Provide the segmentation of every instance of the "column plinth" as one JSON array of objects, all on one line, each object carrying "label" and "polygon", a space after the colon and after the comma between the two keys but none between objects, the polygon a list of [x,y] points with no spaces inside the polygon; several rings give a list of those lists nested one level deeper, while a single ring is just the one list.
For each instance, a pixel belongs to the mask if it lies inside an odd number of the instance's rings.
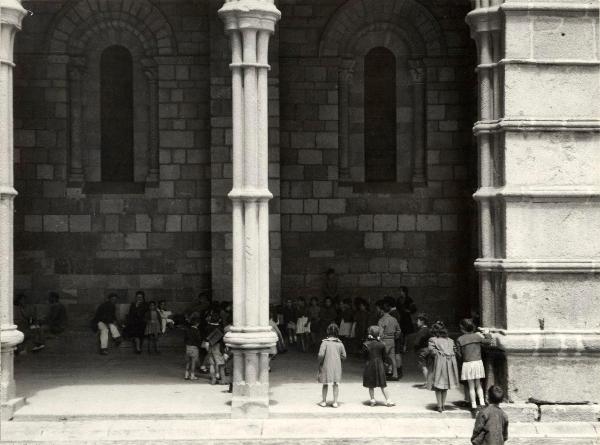
[{"label": "column plinth", "polygon": [[233,377],[232,418],[264,418],[268,416],[269,406],[269,382],[268,377],[269,353],[277,342],[277,337],[269,325],[269,241],[268,201],[273,197],[268,188],[268,51],[269,39],[281,15],[271,0],[227,0],[219,12],[225,24],[225,29],[230,38],[232,57],[232,156],[233,185],[229,197],[233,202],[232,260],[233,302],[233,326],[225,337],[225,342],[233,351],[234,368]]},{"label": "column plinth", "polygon": [[13,290],[14,267],[13,231],[14,199],[17,193],[14,189],[13,164],[14,139],[13,134],[13,49],[16,32],[20,29],[22,20],[27,13],[18,0],[0,0],[0,369],[0,420],[9,420],[24,401],[16,396],[13,362],[15,347],[23,341],[23,335],[13,323]]}]

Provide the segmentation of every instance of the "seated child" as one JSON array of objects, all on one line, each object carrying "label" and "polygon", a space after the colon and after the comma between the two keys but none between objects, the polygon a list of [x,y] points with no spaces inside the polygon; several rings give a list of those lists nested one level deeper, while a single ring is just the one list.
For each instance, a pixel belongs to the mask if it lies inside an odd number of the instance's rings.
[{"label": "seated child", "polygon": [[173,315],[172,311],[167,310],[166,305],[166,301],[164,300],[159,301],[157,310],[160,316],[161,326],[161,334],[165,334],[168,327],[173,327],[175,323],[173,319],[171,318]]}]

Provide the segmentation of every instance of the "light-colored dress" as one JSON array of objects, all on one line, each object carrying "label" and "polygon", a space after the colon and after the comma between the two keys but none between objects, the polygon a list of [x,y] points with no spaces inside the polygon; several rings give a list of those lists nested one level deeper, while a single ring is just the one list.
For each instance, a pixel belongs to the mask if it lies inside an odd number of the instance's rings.
[{"label": "light-colored dress", "polygon": [[440,337],[431,337],[428,344],[429,353],[433,358],[431,361],[431,368],[428,375],[428,389],[433,390],[446,390],[458,386],[459,380],[458,368],[454,351],[455,345],[452,339]]},{"label": "light-colored dress", "polygon": [[297,319],[296,324],[296,334],[307,334],[311,332],[311,330],[309,320],[307,316],[303,315]]},{"label": "light-colored dress", "polygon": [[341,361],[347,357],[344,345],[338,338],[332,337],[328,337],[321,342],[321,344],[318,355],[320,367],[319,365],[318,381],[323,384],[336,383],[340,383],[342,378],[342,368]]},{"label": "light-colored dress", "polygon": [[161,334],[161,324],[159,312],[155,310],[151,310],[149,313],[149,317],[147,317],[145,329],[144,334],[147,335],[157,335]]}]

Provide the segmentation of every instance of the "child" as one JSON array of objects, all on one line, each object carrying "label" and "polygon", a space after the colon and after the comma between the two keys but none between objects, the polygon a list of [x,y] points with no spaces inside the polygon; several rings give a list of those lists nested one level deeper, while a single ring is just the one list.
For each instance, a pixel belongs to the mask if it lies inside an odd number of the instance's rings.
[{"label": "child", "polygon": [[458,385],[458,370],[454,350],[455,348],[454,341],[448,337],[448,332],[443,322],[437,321],[432,327],[431,332],[433,336],[428,343],[429,355],[433,357],[432,366],[428,373],[428,389],[435,390],[438,408],[438,412],[443,412],[448,389]]},{"label": "child", "polygon": [[341,361],[346,358],[346,352],[343,344],[339,339],[339,327],[335,324],[330,324],[327,328],[326,332],[327,336],[321,343],[318,355],[319,365],[318,381],[323,384],[322,389],[322,400],[318,405],[322,407],[327,407],[327,401],[328,386],[330,383],[333,387],[334,402],[331,407],[338,408],[339,386],[337,385],[341,382],[342,372]]},{"label": "child", "polygon": [[200,320],[196,317],[190,318],[190,326],[185,328],[184,338],[186,350],[186,361],[185,380],[195,380],[199,379],[195,375],[196,366],[199,356],[199,351],[202,340],[199,328]]},{"label": "child", "polygon": [[218,310],[211,310],[211,311],[207,319],[207,332],[209,333],[203,343],[203,347],[207,352],[207,357],[205,361],[208,362],[211,381],[212,385],[216,384],[224,374],[223,369],[225,362],[223,355],[224,342],[223,341],[223,333],[221,330],[221,321]]},{"label": "child", "polygon": [[296,312],[297,316],[296,325],[296,336],[299,342],[300,346],[300,350],[303,352],[307,352],[308,344],[311,330],[310,328],[310,324],[304,298],[300,297],[297,301],[296,306]]},{"label": "child", "polygon": [[318,298],[314,297],[310,299],[310,303],[307,310],[310,326],[310,339],[311,347],[318,345],[320,340],[319,335],[321,329],[320,324],[321,323],[320,316],[320,308]]},{"label": "child", "polygon": [[380,328],[377,326],[370,326],[368,329],[368,335],[367,340],[363,345],[363,352],[366,362],[363,374],[363,386],[369,389],[370,406],[376,406],[376,401],[374,395],[374,388],[380,388],[386,400],[386,406],[390,407],[395,405],[393,404],[386,389],[386,382],[385,367],[384,363],[388,358],[385,345],[380,340]]},{"label": "child", "polygon": [[491,344],[491,336],[488,332],[484,335],[476,332],[476,328],[471,319],[462,319],[459,325],[463,335],[457,339],[457,356],[462,359],[461,380],[467,381],[469,390],[469,398],[473,414],[477,408],[476,393],[479,400],[480,406],[485,406],[483,391],[481,384],[480,379],[485,378],[485,371],[481,357],[481,344]]},{"label": "child", "polygon": [[352,328],[354,321],[354,313],[351,300],[348,298],[344,298],[340,305],[341,322],[340,323],[340,337],[343,343],[348,347],[352,337]]},{"label": "child", "polygon": [[147,349],[149,354],[151,351],[151,346],[152,344],[155,353],[159,354],[157,343],[158,345],[158,337],[161,333],[161,317],[157,309],[156,303],[155,301],[151,301],[147,310],[144,316],[145,322],[145,328],[144,333],[148,340]]},{"label": "child", "polygon": [[506,413],[497,405],[503,401],[504,394],[503,389],[495,385],[489,388],[488,393],[488,402],[491,404],[481,409],[478,413],[476,419],[471,440],[472,445],[502,445],[508,438],[508,418]]},{"label": "child", "polygon": [[172,312],[166,309],[166,300],[161,300],[158,304],[158,308],[157,310],[160,316],[161,320],[161,333],[164,334],[166,333],[167,327],[174,327],[174,320],[170,318],[173,314]]},{"label": "child", "polygon": [[291,345],[296,343],[296,323],[297,319],[296,312],[295,308],[291,299],[288,299],[282,310],[284,321],[285,328],[285,332],[288,338],[288,345],[292,346]]},{"label": "child", "polygon": [[417,359],[417,365],[421,371],[424,378],[423,388],[427,386],[428,371],[427,360],[429,354],[428,345],[429,339],[431,335],[428,325],[428,317],[424,314],[418,314],[416,321],[418,330],[415,335],[414,344],[414,348]]}]

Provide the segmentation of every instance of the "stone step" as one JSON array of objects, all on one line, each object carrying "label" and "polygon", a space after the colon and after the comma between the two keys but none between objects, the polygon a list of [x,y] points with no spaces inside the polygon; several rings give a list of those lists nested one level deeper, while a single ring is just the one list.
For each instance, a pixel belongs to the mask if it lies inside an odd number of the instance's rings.
[{"label": "stone step", "polygon": [[[246,444],[367,444],[426,444],[463,445],[469,442],[473,424],[473,420],[447,419],[420,419],[356,418],[352,417],[334,419],[302,419],[294,418],[258,420],[234,419],[195,419],[112,420],[4,422],[2,426],[2,442],[16,444],[81,444],[199,444],[239,445]],[[594,423],[572,422],[557,423],[512,423],[509,428],[510,444],[533,445],[575,444],[598,445],[600,438],[600,426]]]}]

